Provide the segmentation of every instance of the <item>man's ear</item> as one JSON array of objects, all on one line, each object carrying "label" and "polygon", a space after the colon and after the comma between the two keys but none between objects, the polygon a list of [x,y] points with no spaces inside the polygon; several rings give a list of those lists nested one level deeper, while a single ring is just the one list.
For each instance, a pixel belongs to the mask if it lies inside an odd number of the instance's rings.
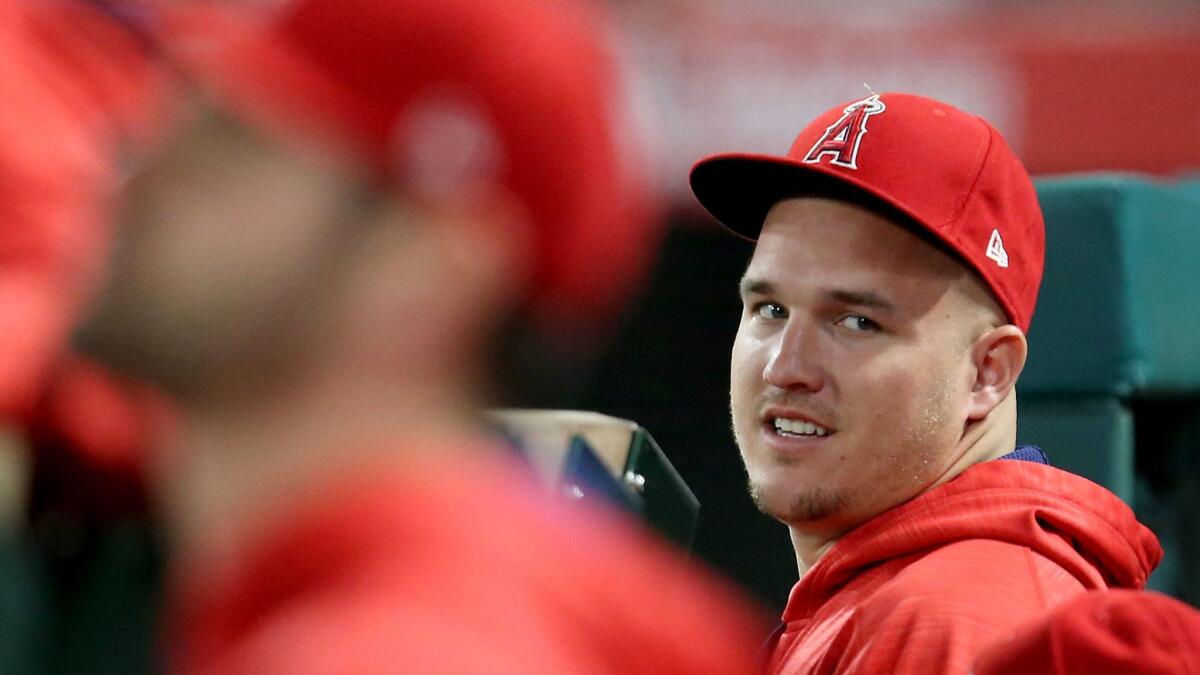
[{"label": "man's ear", "polygon": [[382,213],[363,248],[341,306],[342,323],[353,327],[353,333],[342,338],[363,342],[357,352],[376,355],[376,361],[401,359],[405,368],[444,368],[444,362],[466,357],[475,352],[524,297],[530,282],[534,258],[532,226],[515,200],[506,199],[503,194],[462,193],[452,202],[412,205]]},{"label": "man's ear", "polygon": [[1027,355],[1027,343],[1024,333],[1015,325],[1007,324],[990,329],[975,340],[971,347],[970,356],[975,377],[970,390],[967,414],[968,420],[975,421],[985,417],[1010,395],[1024,366]]},{"label": "man's ear", "polygon": [[430,207],[429,212],[444,262],[446,278],[465,281],[481,306],[505,311],[512,305],[525,297],[532,279],[536,256],[533,226],[529,215],[519,202],[503,189],[493,187],[462,191],[457,198]]}]

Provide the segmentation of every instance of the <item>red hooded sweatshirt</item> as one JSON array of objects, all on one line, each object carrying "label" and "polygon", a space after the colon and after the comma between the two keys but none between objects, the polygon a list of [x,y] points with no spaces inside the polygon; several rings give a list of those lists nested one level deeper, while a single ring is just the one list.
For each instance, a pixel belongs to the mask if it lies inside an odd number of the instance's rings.
[{"label": "red hooded sweatshirt", "polygon": [[837,541],[794,587],[783,616],[784,628],[769,662],[769,672],[784,675],[848,673],[965,674],[986,644],[1013,635],[1017,626],[1087,589],[1142,588],[1163,554],[1155,536],[1136,520],[1131,510],[1113,494],[1086,479],[1049,466],[1026,461],[1002,460],[977,464],[953,480],[867,522]]}]

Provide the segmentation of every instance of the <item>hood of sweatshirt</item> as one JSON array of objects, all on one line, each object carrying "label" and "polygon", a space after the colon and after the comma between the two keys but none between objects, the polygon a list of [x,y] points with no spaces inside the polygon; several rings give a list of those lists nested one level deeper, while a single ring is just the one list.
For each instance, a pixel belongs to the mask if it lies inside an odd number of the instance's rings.
[{"label": "hood of sweatshirt", "polygon": [[1107,489],[1080,476],[1033,462],[1000,460],[979,463],[952,480],[878,516],[846,534],[830,548],[793,589],[784,617],[785,622],[807,616],[865,568],[965,540],[994,540],[1024,546],[1054,562],[1089,588],[1142,588],[1163,555],[1157,537],[1137,520],[1131,509]]}]

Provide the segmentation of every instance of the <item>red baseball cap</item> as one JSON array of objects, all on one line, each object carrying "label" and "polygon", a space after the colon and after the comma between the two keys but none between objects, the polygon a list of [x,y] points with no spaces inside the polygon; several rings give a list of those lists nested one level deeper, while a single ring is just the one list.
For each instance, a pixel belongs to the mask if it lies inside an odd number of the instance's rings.
[{"label": "red baseball cap", "polygon": [[653,257],[656,230],[631,150],[640,146],[629,138],[615,58],[607,46],[600,9],[574,0],[287,0],[266,3],[196,2],[162,3],[159,19],[165,48],[217,99],[255,122],[303,141],[314,128],[347,145],[410,197],[454,200],[456,188],[484,183],[504,187],[530,215],[535,229],[535,257],[527,301],[530,317],[540,325],[591,328],[620,307]]},{"label": "red baseball cap", "polygon": [[982,655],[973,671],[974,675],[1090,675],[1112,673],[1127,675],[1200,675],[1200,612],[1177,600],[1157,593],[1116,589],[1085,593],[1019,632],[1015,638],[992,646]]},{"label": "red baseball cap", "polygon": [[996,129],[981,118],[934,99],[903,93],[883,93],[835,107],[817,118],[800,132],[787,155],[723,154],[702,159],[691,169],[690,184],[700,203],[724,226],[744,238],[756,239],[769,210],[778,200],[805,194],[831,195],[881,206],[899,214],[949,248],[985,281],[1013,324],[1028,332],[1043,272],[1045,224],[1027,171]]}]

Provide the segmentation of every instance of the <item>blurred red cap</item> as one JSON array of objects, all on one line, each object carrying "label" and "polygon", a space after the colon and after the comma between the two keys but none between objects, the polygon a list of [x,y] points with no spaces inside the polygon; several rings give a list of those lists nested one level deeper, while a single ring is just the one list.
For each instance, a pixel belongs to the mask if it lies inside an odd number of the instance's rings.
[{"label": "blurred red cap", "polygon": [[1154,592],[1111,590],[1085,593],[1023,630],[1014,639],[992,646],[979,660],[973,672],[977,675],[1100,675],[1109,673],[1127,675],[1191,675],[1200,673],[1200,612],[1175,599]]},{"label": "blurred red cap", "polygon": [[597,11],[573,2],[536,0],[299,0],[294,2],[246,3],[236,12],[232,3],[191,3],[167,16],[168,46],[210,91],[253,119],[292,133],[317,128],[348,144],[393,179],[407,195],[421,199],[453,200],[458,189],[483,182],[505,187],[531,215],[536,234],[536,261],[529,287],[530,318],[546,326],[600,327],[637,283],[656,247],[645,195],[629,154],[636,148],[622,112],[625,103]]}]

